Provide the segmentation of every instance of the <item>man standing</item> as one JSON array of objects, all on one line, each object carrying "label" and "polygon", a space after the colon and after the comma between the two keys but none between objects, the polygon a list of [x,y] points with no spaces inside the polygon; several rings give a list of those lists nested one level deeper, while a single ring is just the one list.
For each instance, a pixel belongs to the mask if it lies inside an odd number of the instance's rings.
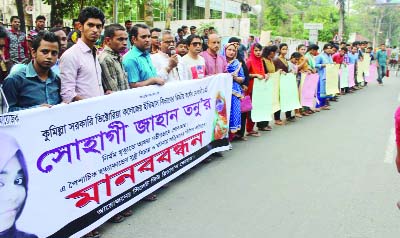
[{"label": "man standing", "polygon": [[61,27],[55,27],[53,28],[52,28],[48,31],[52,32],[59,38],[60,42],[60,50],[58,58],[55,65],[51,68],[54,73],[58,75],[60,74],[59,64],[60,60],[59,59],[66,50],[67,48],[67,37],[65,33]]},{"label": "man standing", "polygon": [[185,39],[190,35],[188,26],[184,25],[181,27],[183,31],[183,39]]},{"label": "man standing", "polygon": [[195,35],[191,35],[186,39],[186,43],[188,47],[189,51],[186,55],[182,57],[182,60],[186,67],[188,71],[189,75],[189,79],[200,79],[205,77],[205,61],[203,57],[199,54],[202,52],[201,41],[201,40],[200,36]]},{"label": "man standing", "polygon": [[104,25],[105,17],[102,11],[95,7],[85,7],[80,13],[79,17],[81,37],[77,42],[77,43],[67,50],[60,59],[61,81],[61,95],[64,101],[71,102],[93,97],[104,95],[101,79],[101,68],[97,58],[95,44],[99,37]]},{"label": "man standing", "polygon": [[80,33],[79,26],[80,24],[78,19],[73,19],[72,26],[73,24],[74,30],[69,33],[68,36],[68,43],[71,47],[73,45],[71,44],[76,44],[78,40],[81,36],[81,31]]},{"label": "man standing", "polygon": [[383,77],[385,77],[388,63],[388,59],[386,49],[385,43],[380,45],[380,51],[379,49],[376,55],[376,59],[378,64],[378,78],[377,80],[380,86],[383,86]]},{"label": "man standing", "polygon": [[226,73],[227,71],[227,63],[225,57],[222,56],[218,54],[220,47],[221,42],[220,37],[216,34],[210,34],[208,40],[208,49],[205,51],[201,53],[201,55],[204,59],[206,64],[205,73],[206,76],[211,75],[222,73]]},{"label": "man standing", "polygon": [[[123,26],[119,24],[112,24],[105,27],[104,34],[104,41],[105,45],[104,49],[99,56],[99,62],[101,66],[102,70],[102,81],[104,90],[107,95],[113,92],[129,89],[129,86],[126,73],[123,68],[122,62],[122,58],[120,54],[126,50],[128,38],[128,35]],[[112,217],[109,221],[114,223],[118,223],[123,221],[127,217],[132,215],[132,211],[130,207],[122,212]]]},{"label": "man standing", "polygon": [[[132,22],[131,20],[127,20],[126,22],[125,20],[125,26],[127,35],[129,35],[129,33],[132,27]],[[127,53],[130,50],[131,46],[130,40],[128,38],[126,50],[123,52],[122,53],[123,55]]]},{"label": "man standing", "polygon": [[203,34],[202,38],[201,36],[203,43],[202,47],[203,51],[206,51],[208,47],[208,41],[209,29],[207,28],[205,28]]},{"label": "man standing", "polygon": [[28,46],[25,33],[20,30],[20,18],[17,16],[12,16],[10,20],[11,24],[11,28],[8,32],[8,37],[5,44],[5,58],[8,62],[7,67],[9,72],[11,68],[14,64],[25,63],[29,61],[29,53]]},{"label": "man standing", "polygon": [[12,74],[7,77],[3,85],[3,89],[11,111],[17,111],[40,106],[49,107],[61,103],[60,90],[60,79],[51,69],[57,60],[59,51],[60,43],[58,38],[53,32],[40,32],[32,41],[32,60],[28,65],[24,65],[20,67]]},{"label": "man standing", "polygon": [[154,28],[150,30],[151,38],[151,49],[150,53],[153,54],[154,54],[158,53],[160,46],[160,41],[161,29],[157,28]]},{"label": "man standing", "polygon": [[163,79],[167,82],[171,82],[175,81],[186,80],[187,78],[187,70],[185,69],[185,65],[181,63],[181,58],[176,52],[175,47],[175,43],[174,38],[171,32],[166,30],[161,33],[161,40],[160,51],[156,54],[151,55],[152,61],[157,71],[157,75]]},{"label": "man standing", "polygon": [[[143,24],[137,24],[133,26],[129,35],[132,44],[132,48],[125,56],[123,60],[123,65],[128,75],[128,80],[130,88],[135,88],[142,87],[150,85],[165,85],[165,80],[161,78],[157,77],[157,73],[155,68],[152,62],[150,57],[149,50],[151,45],[150,40],[151,35],[148,26]],[[148,201],[153,201],[157,200],[157,196],[154,194],[150,194],[144,199]]]},{"label": "man standing", "polygon": [[150,37],[151,37],[149,29],[147,25],[141,24],[137,24],[132,27],[130,34],[130,39],[132,44],[133,44],[131,49],[125,56],[123,60],[123,64],[126,71],[128,75],[128,81],[131,88],[141,87],[155,84],[162,85],[166,82],[157,76],[156,70],[152,64],[149,52],[150,46]]},{"label": "man standing", "polygon": [[40,15],[36,17],[36,21],[35,22],[36,26],[35,29],[30,30],[27,36],[27,40],[28,42],[29,48],[31,48],[31,43],[34,37],[36,37],[39,32],[45,29],[45,25],[46,19],[43,15]]},{"label": "man standing", "polygon": [[191,26],[190,29],[190,34],[192,35],[196,35],[197,31],[197,27],[195,26]]},{"label": "man standing", "polygon": [[129,86],[127,76],[122,64],[122,58],[120,55],[120,53],[125,51],[127,46],[128,36],[124,28],[119,24],[112,24],[105,27],[104,35],[105,39],[105,46],[103,51],[99,56],[99,60],[102,70],[102,81],[105,92],[107,94],[118,91],[129,89]]}]

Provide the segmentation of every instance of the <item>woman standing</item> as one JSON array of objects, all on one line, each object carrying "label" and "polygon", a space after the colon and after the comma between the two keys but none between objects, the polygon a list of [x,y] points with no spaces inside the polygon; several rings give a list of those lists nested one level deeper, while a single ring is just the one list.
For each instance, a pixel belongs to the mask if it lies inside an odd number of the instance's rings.
[{"label": "woman standing", "polygon": [[[265,60],[266,63],[272,61],[274,65],[276,71],[281,70],[284,74],[289,73],[288,62],[286,59],[286,56],[288,52],[288,46],[286,43],[282,43],[279,47],[280,53],[279,52],[279,57],[274,59],[275,54],[266,57]],[[281,110],[278,111],[274,113],[275,124],[278,125],[284,125],[284,124],[280,117],[281,111]],[[294,121],[295,117],[291,115],[291,111],[286,111],[288,112],[285,112],[287,122],[288,121]],[[268,69],[268,65],[267,63],[267,67]]]},{"label": "woman standing", "polygon": [[[258,43],[256,43],[251,46],[249,59],[247,60],[246,64],[249,71],[249,83],[247,93],[251,98],[252,95],[253,87],[255,78],[260,79],[265,79],[265,72],[262,59],[262,46]],[[248,136],[252,136],[259,137],[260,133],[256,131],[254,131],[254,127],[255,123],[252,121],[251,116],[251,112],[249,112],[247,121],[246,126],[247,134]],[[266,127],[260,128],[260,123],[257,123],[257,128],[258,126],[260,130],[266,130],[269,128],[265,128],[268,126],[268,123]]]},{"label": "woman standing", "polygon": [[229,132],[229,140],[232,141],[235,137],[236,133],[241,129],[241,109],[240,105],[243,94],[241,86],[245,79],[244,73],[242,67],[242,62],[241,64],[237,58],[236,60],[237,54],[237,48],[235,43],[227,43],[224,48],[224,54],[228,63],[227,69],[228,73],[232,74],[233,81],[232,88],[232,95],[230,115]]}]

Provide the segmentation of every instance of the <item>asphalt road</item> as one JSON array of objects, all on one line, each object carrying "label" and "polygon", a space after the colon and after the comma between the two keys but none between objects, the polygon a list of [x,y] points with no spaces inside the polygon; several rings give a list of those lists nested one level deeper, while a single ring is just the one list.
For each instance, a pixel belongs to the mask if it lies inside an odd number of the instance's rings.
[{"label": "asphalt road", "polygon": [[400,236],[400,212],[395,205],[400,198],[400,176],[395,169],[394,156],[393,116],[396,108],[400,103],[400,78],[385,79],[385,85],[381,87],[374,83],[356,93],[340,97],[339,103],[332,102],[332,110],[321,112],[282,127],[275,126],[272,132],[264,132],[260,138],[251,137],[248,142],[234,142],[232,151],[224,152],[224,158],[217,159],[208,164],[200,164],[171,183],[169,187],[158,191],[158,200],[154,202],[140,202],[134,206],[134,215],[120,224],[105,224],[100,229],[104,238],[241,238],[263,238],[267,237],[280,238],[395,238]]}]

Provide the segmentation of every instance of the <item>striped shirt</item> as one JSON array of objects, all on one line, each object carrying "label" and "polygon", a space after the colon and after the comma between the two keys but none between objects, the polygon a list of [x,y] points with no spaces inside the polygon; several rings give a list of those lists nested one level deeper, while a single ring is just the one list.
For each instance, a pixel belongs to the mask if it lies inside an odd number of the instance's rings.
[{"label": "striped shirt", "polygon": [[102,82],[104,90],[119,91],[125,90],[129,88],[128,80],[126,72],[124,70],[122,63],[122,59],[119,53],[114,52],[110,47],[106,46],[102,52],[99,56],[99,62],[102,69]]}]

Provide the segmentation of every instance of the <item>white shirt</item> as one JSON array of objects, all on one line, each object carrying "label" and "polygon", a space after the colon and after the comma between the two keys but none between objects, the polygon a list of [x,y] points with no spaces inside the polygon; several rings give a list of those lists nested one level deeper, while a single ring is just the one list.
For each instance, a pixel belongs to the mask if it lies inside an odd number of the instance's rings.
[{"label": "white shirt", "polygon": [[188,71],[182,61],[182,57],[178,56],[177,54],[178,59],[178,63],[177,67],[173,68],[168,74],[167,69],[169,65],[169,55],[166,54],[161,51],[158,52],[158,53],[150,55],[153,64],[156,69],[157,73],[158,76],[164,79],[167,83],[170,82],[177,81],[188,80]]},{"label": "white shirt", "polygon": [[205,77],[205,61],[203,57],[199,55],[197,59],[194,59],[187,54],[186,55],[182,57],[182,61],[185,65],[186,66],[189,78],[190,79],[200,79]]}]

